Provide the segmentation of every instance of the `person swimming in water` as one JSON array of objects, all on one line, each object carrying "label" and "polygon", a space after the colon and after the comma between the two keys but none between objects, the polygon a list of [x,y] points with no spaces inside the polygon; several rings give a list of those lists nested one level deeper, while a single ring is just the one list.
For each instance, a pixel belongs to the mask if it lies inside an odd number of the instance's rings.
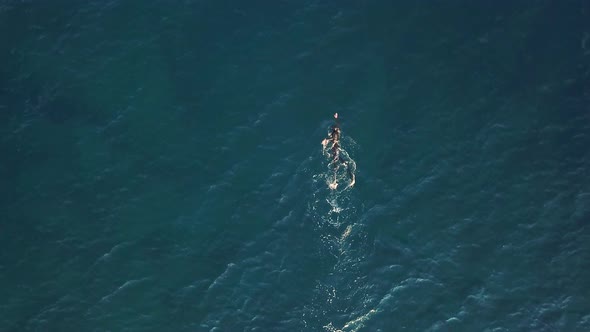
[{"label": "person swimming in water", "polygon": [[355,183],[355,173],[354,175],[355,164],[353,160],[349,158],[347,153],[341,149],[340,141],[341,135],[341,131],[338,119],[338,113],[334,113],[335,122],[328,133],[328,137],[323,140],[322,143],[324,153],[330,158],[329,166],[334,169],[334,175],[332,183],[329,184],[330,189],[336,189],[338,185],[337,180],[337,172],[341,165],[346,167],[346,171],[350,181],[348,187],[352,187]]}]

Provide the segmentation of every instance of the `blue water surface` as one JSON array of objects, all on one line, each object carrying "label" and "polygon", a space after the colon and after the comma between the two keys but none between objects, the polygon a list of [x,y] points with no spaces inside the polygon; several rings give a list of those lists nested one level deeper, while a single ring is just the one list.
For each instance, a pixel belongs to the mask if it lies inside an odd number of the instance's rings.
[{"label": "blue water surface", "polygon": [[[0,9],[0,331],[581,331],[590,331],[590,5],[585,1],[433,1],[429,2],[347,1],[29,1],[3,0]],[[321,145],[337,111],[341,117],[342,147],[356,163],[356,185],[346,189],[347,174],[339,174],[337,190],[328,189],[334,175]]]}]

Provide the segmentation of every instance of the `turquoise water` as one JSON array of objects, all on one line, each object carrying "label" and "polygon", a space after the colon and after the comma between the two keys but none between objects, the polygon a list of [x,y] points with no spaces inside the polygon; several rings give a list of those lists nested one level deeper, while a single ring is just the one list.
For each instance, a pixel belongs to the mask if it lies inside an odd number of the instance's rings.
[{"label": "turquoise water", "polygon": [[[393,4],[385,1],[0,1],[0,249],[0,331],[590,331],[590,7],[586,1],[549,1],[502,3],[465,1]],[[336,111],[340,114],[344,148],[356,162],[356,185],[351,188],[328,189],[331,171],[321,145]]]}]

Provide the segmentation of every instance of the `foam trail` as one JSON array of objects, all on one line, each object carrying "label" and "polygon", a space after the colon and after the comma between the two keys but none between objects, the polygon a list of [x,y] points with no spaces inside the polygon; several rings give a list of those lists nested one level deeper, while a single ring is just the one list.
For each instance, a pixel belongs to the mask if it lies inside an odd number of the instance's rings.
[{"label": "foam trail", "polygon": [[[373,316],[374,310],[367,311],[359,308],[360,303],[355,303],[361,289],[356,281],[360,280],[358,268],[364,257],[363,250],[358,250],[358,246],[363,244],[362,225],[357,223],[360,203],[354,199],[354,186],[356,182],[355,176],[357,165],[348,150],[357,148],[356,142],[350,137],[340,137],[340,130],[335,131],[334,127],[339,128],[338,122],[330,129],[328,137],[322,141],[321,158],[314,158],[317,162],[322,164],[318,173],[312,176],[312,200],[308,207],[308,211],[315,224],[317,233],[322,242],[321,255],[331,260],[328,274],[318,280],[315,289],[315,295],[305,317],[314,320],[317,328],[327,331],[356,331],[363,327],[365,322]],[[335,322],[330,319],[335,312],[346,312],[350,315],[346,321]]]}]

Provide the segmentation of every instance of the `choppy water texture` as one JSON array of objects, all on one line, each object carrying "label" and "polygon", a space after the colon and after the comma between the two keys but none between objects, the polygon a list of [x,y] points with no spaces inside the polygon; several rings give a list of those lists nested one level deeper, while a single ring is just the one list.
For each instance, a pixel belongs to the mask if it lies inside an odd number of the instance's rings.
[{"label": "choppy water texture", "polygon": [[[343,1],[0,1],[0,331],[590,331],[590,7],[587,1],[437,1],[433,2]],[[343,145],[357,164],[356,185],[348,190],[329,190],[325,181],[330,171],[320,145],[336,112],[340,113]]]}]

